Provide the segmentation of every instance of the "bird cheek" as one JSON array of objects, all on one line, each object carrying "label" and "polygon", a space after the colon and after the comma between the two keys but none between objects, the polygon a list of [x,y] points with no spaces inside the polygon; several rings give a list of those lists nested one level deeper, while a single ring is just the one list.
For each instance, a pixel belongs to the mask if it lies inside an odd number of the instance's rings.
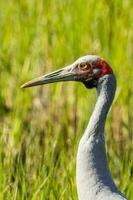
[{"label": "bird cheek", "polygon": [[91,80],[93,76],[93,73],[89,70],[85,72],[80,74],[81,79],[85,81]]}]

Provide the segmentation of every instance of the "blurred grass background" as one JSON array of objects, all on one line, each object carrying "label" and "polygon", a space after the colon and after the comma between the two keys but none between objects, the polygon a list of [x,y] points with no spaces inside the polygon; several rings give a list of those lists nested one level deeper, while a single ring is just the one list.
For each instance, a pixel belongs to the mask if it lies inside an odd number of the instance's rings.
[{"label": "blurred grass background", "polygon": [[47,200],[76,200],[77,196],[75,178],[75,160],[78,143],[82,134],[85,129],[94,106],[95,98],[95,91],[85,89],[81,83],[61,83],[48,85],[24,90],[20,89],[21,84],[33,78],[71,63],[80,56],[88,54],[96,54],[102,56],[110,63],[114,70],[117,77],[118,85],[116,96],[113,106],[109,114],[106,126],[106,137],[108,157],[112,174],[116,182],[122,191],[128,196],[130,200],[133,199],[133,1],[129,0],[103,0],[99,1],[91,0],[43,0],[38,1],[36,0],[14,0],[8,1],[0,0],[0,199],[14,200],[18,199]]}]

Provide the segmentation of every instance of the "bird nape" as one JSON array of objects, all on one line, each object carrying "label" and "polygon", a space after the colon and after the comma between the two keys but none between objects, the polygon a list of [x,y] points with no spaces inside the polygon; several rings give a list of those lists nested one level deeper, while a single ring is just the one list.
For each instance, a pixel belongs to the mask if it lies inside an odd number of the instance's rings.
[{"label": "bird nape", "polygon": [[116,80],[113,71],[109,65],[103,59],[98,56],[92,55],[88,55],[78,59],[72,64],[56,71],[42,76],[38,78],[32,80],[22,85],[21,88],[31,87],[34,86],[56,82],[67,81],[77,81],[81,82],[88,88],[96,88],[97,92],[97,99],[95,107],[86,129],[80,141],[78,149],[76,167],[76,176],[77,188],[78,196],[79,200],[124,200],[128,199],[119,191],[112,178],[109,168],[105,149],[104,130],[106,119],[107,114],[110,107],[114,98],[116,87]]}]

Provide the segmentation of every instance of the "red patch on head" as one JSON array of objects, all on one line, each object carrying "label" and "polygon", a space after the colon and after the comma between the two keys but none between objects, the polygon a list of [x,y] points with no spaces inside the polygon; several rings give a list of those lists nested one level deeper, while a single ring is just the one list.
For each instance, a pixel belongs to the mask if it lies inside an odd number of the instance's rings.
[{"label": "red patch on head", "polygon": [[99,75],[98,76],[99,79],[101,77],[108,74],[112,74],[113,72],[112,68],[110,67],[108,63],[101,58],[99,62],[97,67],[100,69],[101,69],[101,71]]}]

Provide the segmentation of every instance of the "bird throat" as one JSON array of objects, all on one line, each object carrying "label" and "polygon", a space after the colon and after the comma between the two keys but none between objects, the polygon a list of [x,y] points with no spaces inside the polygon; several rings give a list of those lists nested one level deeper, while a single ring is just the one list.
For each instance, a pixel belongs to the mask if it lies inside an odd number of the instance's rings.
[{"label": "bird throat", "polygon": [[90,89],[96,87],[97,87],[98,80],[95,80],[94,79],[87,81],[83,81],[83,85],[84,84],[86,88]]}]

